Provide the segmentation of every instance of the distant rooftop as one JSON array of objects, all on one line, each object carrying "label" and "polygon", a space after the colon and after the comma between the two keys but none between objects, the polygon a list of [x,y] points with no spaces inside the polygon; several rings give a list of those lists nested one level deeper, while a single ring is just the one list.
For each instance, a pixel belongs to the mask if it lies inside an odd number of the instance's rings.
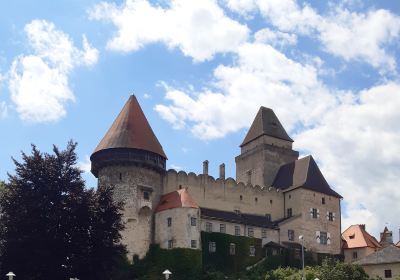
[{"label": "distant rooftop", "polygon": [[156,213],[162,211],[169,209],[180,208],[196,208],[198,209],[199,207],[190,194],[186,188],[183,188],[163,195],[161,198],[159,203],[155,211]]},{"label": "distant rooftop", "polygon": [[343,232],[342,237],[345,242],[343,246],[344,249],[361,248],[365,247],[376,248],[380,248],[381,246],[378,241],[365,230],[365,225],[352,225],[347,229]]}]

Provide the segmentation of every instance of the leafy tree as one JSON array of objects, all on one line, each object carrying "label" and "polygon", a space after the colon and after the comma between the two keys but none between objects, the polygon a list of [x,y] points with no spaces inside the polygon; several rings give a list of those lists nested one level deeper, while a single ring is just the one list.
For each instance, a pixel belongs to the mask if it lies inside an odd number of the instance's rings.
[{"label": "leafy tree", "polygon": [[115,258],[119,254],[124,254],[124,247],[118,245],[120,238],[119,231],[122,227],[120,212],[121,205],[112,204],[112,188],[100,189],[96,192],[86,189],[81,175],[82,171],[76,167],[77,157],[75,151],[76,143],[69,142],[65,150],[60,151],[57,147],[53,146],[53,154],[42,153],[33,145],[31,155],[23,153],[21,163],[13,159],[16,168],[15,175],[9,175],[9,181],[6,185],[0,203],[2,210],[0,221],[2,248],[0,259],[2,276],[9,271],[13,271],[22,279],[68,279],[73,276],[82,279],[112,279],[108,272],[113,270],[116,262]]}]

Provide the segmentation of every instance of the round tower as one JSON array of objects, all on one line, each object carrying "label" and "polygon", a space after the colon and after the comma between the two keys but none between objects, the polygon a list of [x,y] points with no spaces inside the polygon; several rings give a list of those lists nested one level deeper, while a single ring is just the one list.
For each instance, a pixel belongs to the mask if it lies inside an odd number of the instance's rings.
[{"label": "round tower", "polygon": [[125,229],[122,233],[122,241],[127,247],[129,260],[136,254],[141,258],[145,256],[154,237],[153,213],[160,199],[163,187],[163,179],[165,172],[167,158],[162,147],[150,126],[135,96],[131,95],[109,130],[100,142],[91,156],[91,171],[98,180],[98,186],[111,185],[115,187],[114,196],[115,201],[124,201],[124,208],[123,219],[125,223]]}]

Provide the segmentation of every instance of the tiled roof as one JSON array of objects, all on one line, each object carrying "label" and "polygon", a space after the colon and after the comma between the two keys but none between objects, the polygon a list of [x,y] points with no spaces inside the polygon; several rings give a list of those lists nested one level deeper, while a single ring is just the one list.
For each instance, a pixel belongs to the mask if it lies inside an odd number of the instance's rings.
[{"label": "tiled roof", "polygon": [[168,193],[162,196],[158,205],[155,211],[156,212],[164,211],[164,210],[176,208],[199,208],[199,207],[190,194],[186,188]]},{"label": "tiled roof", "polygon": [[397,247],[393,245],[389,245],[389,246],[373,253],[353,263],[357,264],[364,265],[383,264],[396,263],[400,264],[400,248]]},{"label": "tiled roof", "polygon": [[265,228],[270,228],[274,229],[278,226],[276,223],[269,220],[266,216],[250,214],[238,213],[213,209],[205,208],[200,208],[202,218],[206,218],[219,220],[234,223],[260,227]]},{"label": "tiled roof", "polygon": [[360,248],[366,247],[377,248],[381,248],[381,246],[377,240],[372,236],[364,229],[364,225],[352,225],[347,229],[343,232],[342,237],[345,242],[343,245],[343,249]]},{"label": "tiled roof", "polygon": [[162,147],[149,124],[135,96],[131,95],[112,125],[96,148],[94,152],[95,153],[101,150],[116,148],[130,148],[148,151],[155,153],[167,159]]},{"label": "tiled roof", "polygon": [[277,188],[284,190],[289,190],[294,189],[300,187],[322,193],[340,198],[342,198],[338,193],[331,189],[329,185],[321,172],[312,156],[311,155],[281,166],[276,176],[272,185]]},{"label": "tiled roof", "polygon": [[261,107],[258,112],[245,138],[243,142],[240,146],[242,146],[263,135],[266,135],[292,142],[294,141],[290,138],[277,117],[273,111],[273,110],[265,107]]}]

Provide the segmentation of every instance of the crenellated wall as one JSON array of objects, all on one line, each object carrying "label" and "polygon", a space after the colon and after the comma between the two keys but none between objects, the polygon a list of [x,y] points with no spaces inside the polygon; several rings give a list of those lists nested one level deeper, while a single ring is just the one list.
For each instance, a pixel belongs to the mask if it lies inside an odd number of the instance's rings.
[{"label": "crenellated wall", "polygon": [[242,183],[237,183],[233,178],[221,179],[215,179],[211,176],[202,174],[198,175],[192,172],[188,173],[181,171],[178,172],[173,169],[169,169],[165,177],[163,194],[168,193],[181,188],[187,187],[191,195],[200,207],[210,208],[219,210],[230,211],[239,210],[244,213],[262,215],[267,214],[271,214],[272,220],[278,219],[284,217],[284,198],[282,193],[274,187],[264,187],[249,185]]}]

